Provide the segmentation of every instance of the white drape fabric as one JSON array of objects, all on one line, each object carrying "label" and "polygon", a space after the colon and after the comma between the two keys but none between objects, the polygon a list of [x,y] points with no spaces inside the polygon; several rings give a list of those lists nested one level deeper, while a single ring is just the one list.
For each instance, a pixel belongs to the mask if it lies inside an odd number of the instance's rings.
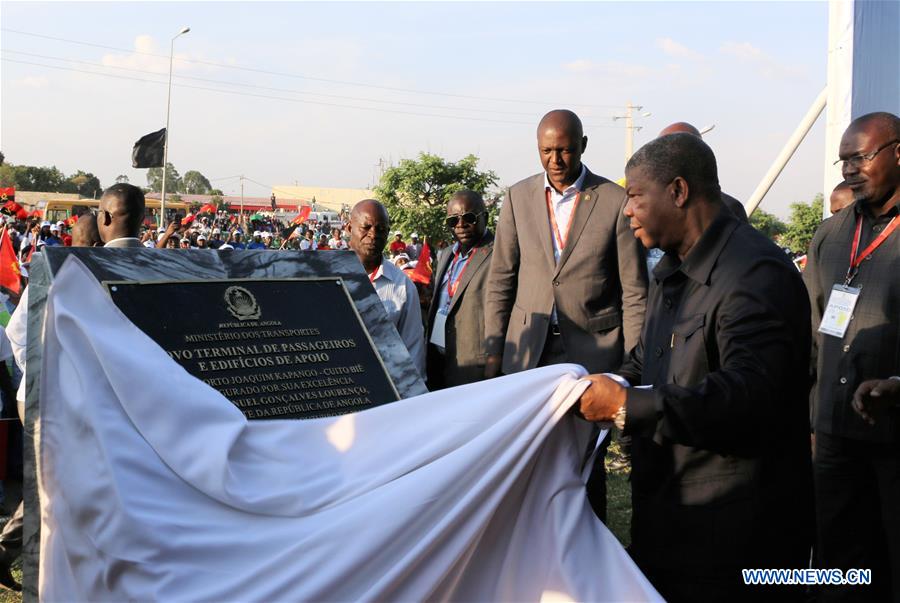
[{"label": "white drape fabric", "polygon": [[590,512],[580,475],[588,425],[566,413],[584,387],[582,367],[563,365],[413,398],[343,417],[301,421],[249,421],[219,393],[189,375],[122,315],[85,267],[70,257],[51,287],[47,310],[38,449],[41,520],[40,597],[46,601],[450,601],[656,601],[659,597],[608,530]]}]

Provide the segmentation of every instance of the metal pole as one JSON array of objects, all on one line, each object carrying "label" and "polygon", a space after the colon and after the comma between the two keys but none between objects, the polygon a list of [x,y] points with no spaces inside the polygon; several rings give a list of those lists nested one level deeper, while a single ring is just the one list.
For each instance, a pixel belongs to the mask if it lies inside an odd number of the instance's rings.
[{"label": "metal pole", "polygon": [[626,134],[625,163],[627,163],[633,154],[634,139],[633,110],[634,107],[630,101],[628,101],[625,118]]},{"label": "metal pole", "polygon": [[240,180],[241,191],[240,212],[242,218],[244,214],[244,177],[245,176],[241,175]]},{"label": "metal pole", "polygon": [[168,162],[167,157],[170,132],[169,130],[170,120],[171,94],[173,63],[174,42],[175,38],[172,38],[170,46],[170,63],[168,87],[167,100],[166,125],[166,131],[164,141],[164,160],[160,210],[161,214],[160,221],[160,229],[165,229],[166,225],[165,203],[166,197],[166,190],[167,170]]},{"label": "metal pole", "polygon": [[786,165],[826,106],[828,87],[826,86],[820,93],[801,122],[797,127],[774,162],[745,205],[746,212],[749,217],[758,206]]},{"label": "metal pole", "polygon": [[164,141],[164,156],[163,177],[161,190],[160,217],[160,229],[164,229],[166,220],[165,210],[166,190],[167,170],[168,162],[167,158],[170,133],[170,119],[171,93],[173,70],[174,40],[191,30],[189,27],[185,27],[171,39],[170,46],[170,62],[168,86],[167,99],[166,124],[166,129]]}]

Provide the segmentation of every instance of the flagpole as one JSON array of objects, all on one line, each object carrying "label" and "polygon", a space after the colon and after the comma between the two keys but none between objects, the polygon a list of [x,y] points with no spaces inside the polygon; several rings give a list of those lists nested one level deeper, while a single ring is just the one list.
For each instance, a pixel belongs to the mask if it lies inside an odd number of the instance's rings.
[{"label": "flagpole", "polygon": [[164,139],[164,156],[163,175],[161,191],[160,218],[160,229],[165,228],[165,208],[166,190],[167,170],[168,162],[167,157],[169,136],[171,97],[171,93],[173,69],[174,41],[180,36],[189,32],[191,27],[184,27],[171,39],[170,46],[170,63],[167,98],[166,125],[166,131]]}]

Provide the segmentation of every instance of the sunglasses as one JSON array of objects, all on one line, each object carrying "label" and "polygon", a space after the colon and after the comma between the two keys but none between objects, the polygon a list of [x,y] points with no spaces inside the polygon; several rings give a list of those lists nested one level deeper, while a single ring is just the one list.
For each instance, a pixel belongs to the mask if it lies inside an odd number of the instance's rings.
[{"label": "sunglasses", "polygon": [[467,212],[462,214],[451,215],[446,218],[445,223],[448,228],[454,228],[458,225],[460,218],[464,223],[471,224],[475,224],[480,216],[484,215],[484,212],[475,213],[471,212]]}]

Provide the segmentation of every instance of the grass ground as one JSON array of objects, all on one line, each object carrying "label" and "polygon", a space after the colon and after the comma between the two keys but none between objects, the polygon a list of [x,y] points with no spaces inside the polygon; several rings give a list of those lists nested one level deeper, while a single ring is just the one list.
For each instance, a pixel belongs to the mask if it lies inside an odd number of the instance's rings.
[{"label": "grass ground", "polygon": [[607,526],[618,539],[623,546],[627,547],[630,543],[631,505],[630,465],[625,460],[621,452],[618,442],[614,440],[610,445],[606,461],[607,471]]}]

